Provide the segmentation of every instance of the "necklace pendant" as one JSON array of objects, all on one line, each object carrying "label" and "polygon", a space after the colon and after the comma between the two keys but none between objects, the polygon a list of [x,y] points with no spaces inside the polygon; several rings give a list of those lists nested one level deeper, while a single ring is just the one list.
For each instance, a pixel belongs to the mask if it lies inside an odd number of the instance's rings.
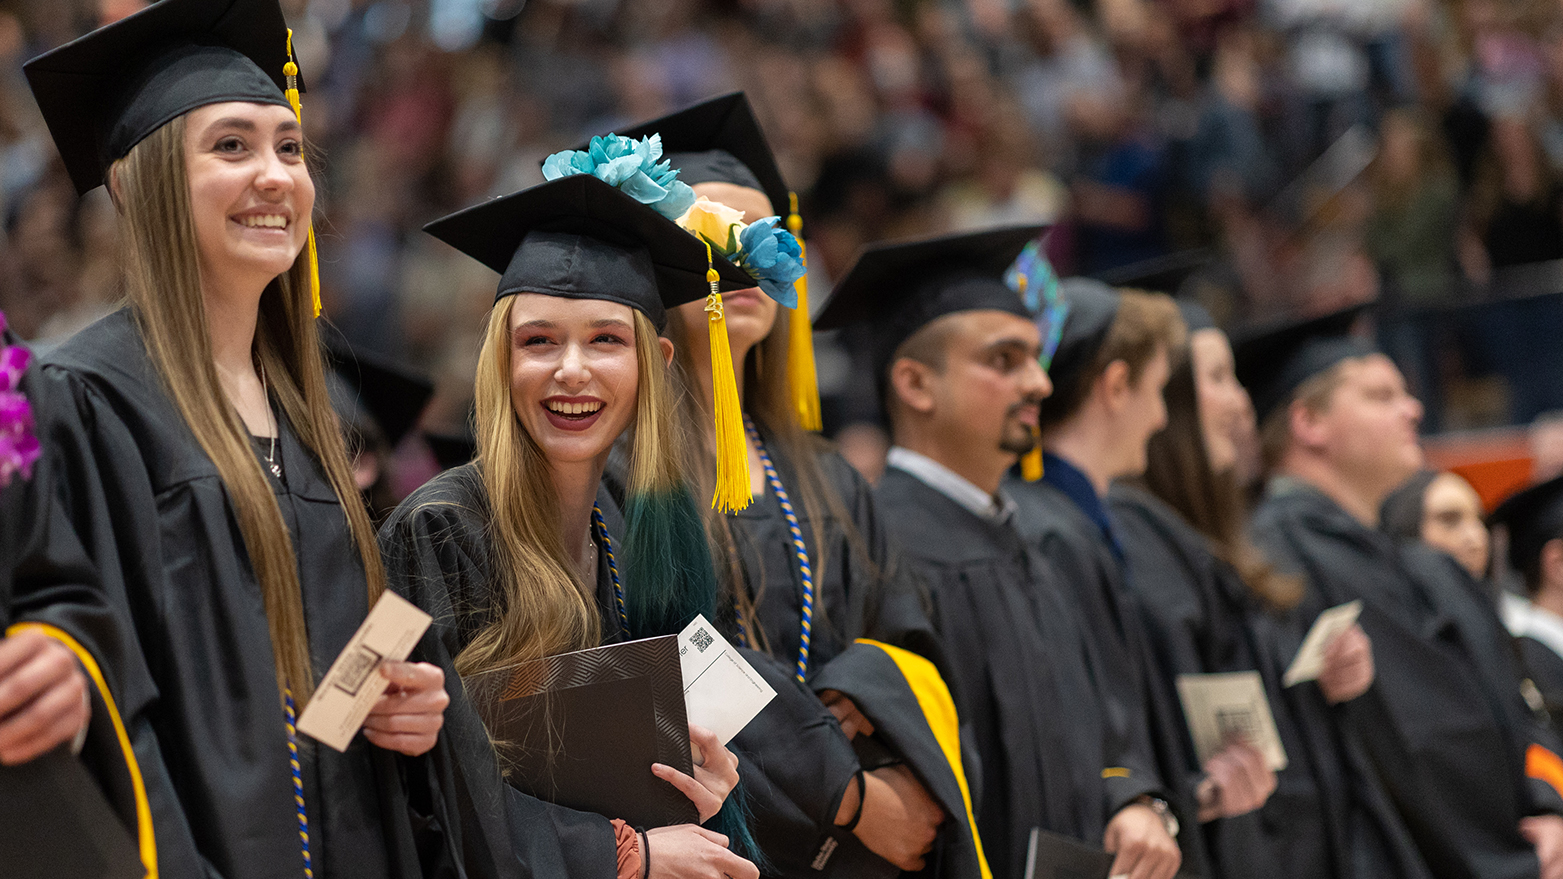
[{"label": "necklace pendant", "polygon": [[270,461],[269,468],[272,474],[279,479],[282,478],[282,472],[279,464]]}]

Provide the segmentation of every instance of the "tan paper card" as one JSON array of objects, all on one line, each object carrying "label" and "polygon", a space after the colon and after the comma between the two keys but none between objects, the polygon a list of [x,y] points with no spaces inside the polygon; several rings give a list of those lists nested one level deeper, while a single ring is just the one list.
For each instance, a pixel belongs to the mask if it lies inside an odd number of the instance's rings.
[{"label": "tan paper card", "polygon": [[1323,671],[1325,653],[1331,643],[1354,624],[1359,617],[1362,607],[1362,600],[1355,600],[1321,612],[1307,634],[1297,654],[1283,676],[1283,686],[1290,687],[1302,682],[1316,680]]},{"label": "tan paper card", "polygon": [[688,719],[689,723],[712,730],[725,745],[745,727],[776,695],[774,690],[703,615],[698,617],[679,635],[678,643]]},{"label": "tan paper card", "polygon": [[1176,684],[1200,765],[1222,750],[1233,738],[1240,738],[1260,751],[1272,772],[1286,768],[1288,760],[1276,727],[1260,675],[1256,670],[1231,673],[1177,675]]},{"label": "tan paper card", "polygon": [[383,662],[405,660],[430,624],[432,617],[397,595],[387,590],[382,596],[319,684],[298,723],[300,731],[339,751],[344,751],[362,726],[374,704],[389,685],[389,681],[377,672]]}]

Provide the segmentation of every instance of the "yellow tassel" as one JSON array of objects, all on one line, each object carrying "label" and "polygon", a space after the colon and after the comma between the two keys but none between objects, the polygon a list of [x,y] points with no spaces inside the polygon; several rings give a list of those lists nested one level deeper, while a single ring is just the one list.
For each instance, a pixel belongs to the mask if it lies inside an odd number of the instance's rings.
[{"label": "yellow tassel", "polygon": [[[287,34],[287,54],[289,59],[284,66],[285,81],[286,85],[285,96],[294,112],[297,122],[302,128],[301,103],[300,96],[297,86],[298,68],[293,59],[292,32],[289,28]],[[314,318],[318,318],[322,311],[318,263],[315,235],[311,216],[307,240],[307,256]]]},{"label": "yellow tassel", "polygon": [[[807,285],[807,273],[795,282],[798,301],[790,321],[788,367],[795,411],[799,424],[805,431],[822,431],[821,403],[819,395]],[[807,269],[806,249],[801,235],[802,221],[798,211],[798,199],[795,193],[789,193],[790,213],[787,222],[788,229],[798,241],[800,249],[800,260]]]},{"label": "yellow tassel", "polygon": [[1037,444],[1020,458],[1021,471],[1023,479],[1028,482],[1037,482],[1043,477],[1044,470],[1043,461],[1043,455],[1038,428],[1033,428],[1033,435]]},{"label": "yellow tassel", "polygon": [[711,264],[711,246],[707,241],[708,266],[707,279],[711,289],[706,301],[705,310],[708,314],[717,456],[716,487],[712,502],[712,508],[725,513],[744,509],[750,504],[751,496],[747,446],[721,295],[718,287],[719,275]]}]

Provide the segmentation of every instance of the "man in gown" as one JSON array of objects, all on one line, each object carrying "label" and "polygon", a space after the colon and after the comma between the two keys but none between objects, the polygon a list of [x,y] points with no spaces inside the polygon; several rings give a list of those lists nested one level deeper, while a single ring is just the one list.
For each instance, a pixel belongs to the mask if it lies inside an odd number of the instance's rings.
[{"label": "man in gown", "polygon": [[1042,338],[1030,313],[1002,280],[1006,267],[1041,229],[1021,227],[869,248],[837,287],[816,324],[822,328],[863,326],[874,339],[875,380],[890,416],[895,445],[876,495],[890,532],[902,542],[906,562],[928,586],[965,721],[975,739],[981,768],[975,798],[979,831],[996,877],[1022,879],[1034,828],[1046,830],[1117,852],[1112,874],[1142,879],[1170,879],[1180,862],[1177,847],[1158,808],[1163,784],[1101,714],[1100,662],[1051,571],[1015,530],[1013,502],[998,488],[1004,473],[1032,443],[1031,429],[1051,386],[1038,361]]}]

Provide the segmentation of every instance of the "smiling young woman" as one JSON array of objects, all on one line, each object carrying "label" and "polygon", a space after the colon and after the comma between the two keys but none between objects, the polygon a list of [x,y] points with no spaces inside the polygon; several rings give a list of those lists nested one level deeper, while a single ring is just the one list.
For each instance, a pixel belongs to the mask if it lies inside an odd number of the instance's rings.
[{"label": "smiling young woman", "polygon": [[[420,652],[462,679],[542,657],[642,637],[678,633],[698,613],[714,616],[715,584],[696,505],[679,468],[683,438],[667,368],[672,344],[657,335],[669,308],[710,294],[706,248],[657,211],[587,174],[542,184],[432,222],[426,229],[502,275],[479,355],[475,386],[478,451],[474,462],[444,472],[407,498],[381,527],[390,585],[436,618]],[[686,824],[640,832],[621,821],[542,802],[500,782],[495,747],[474,706],[462,699],[451,708],[451,736],[463,745],[457,759],[476,803],[503,802],[503,807],[467,814],[463,834],[501,832],[533,874],[590,877],[758,877],[757,867],[727,848],[741,849],[748,831],[727,797],[738,783],[737,760],[714,735],[691,726],[698,752],[692,777],[659,763],[646,769],[689,796],[708,828]],[[622,512],[600,483],[609,453],[622,435],[629,444],[628,490]],[[715,256],[713,269],[728,287],[737,270]]]},{"label": "smiling young woman", "polygon": [[43,426],[63,458],[59,496],[113,603],[134,627],[101,658],[124,716],[155,828],[143,842],[143,860],[166,875],[262,876],[283,868],[325,876],[420,876],[443,841],[419,836],[440,786],[432,781],[410,797],[402,779],[429,771],[429,760],[398,765],[397,754],[418,758],[436,745],[447,698],[441,670],[428,664],[385,663],[391,688],[345,753],[321,747],[296,731],[296,718],[385,585],[373,529],[357,494],[324,381],[309,241],[315,191],[304,158],[287,28],[276,0],[167,0],[30,61],[25,69],[72,178],[83,193],[106,182],[121,220],[129,307],[87,328],[45,358],[39,377],[58,401]]}]

